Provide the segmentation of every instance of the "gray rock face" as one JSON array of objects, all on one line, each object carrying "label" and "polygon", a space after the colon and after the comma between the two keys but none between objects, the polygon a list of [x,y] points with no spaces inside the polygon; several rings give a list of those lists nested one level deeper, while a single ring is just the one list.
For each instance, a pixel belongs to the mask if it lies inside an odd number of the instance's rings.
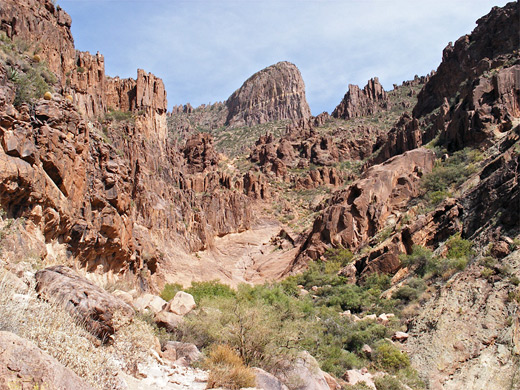
[{"label": "gray rock face", "polygon": [[226,124],[232,126],[249,126],[284,119],[297,120],[301,118],[309,118],[311,114],[305,95],[305,86],[299,70],[294,64],[287,62],[280,62],[256,73],[244,82],[242,86],[230,96],[226,103],[228,113]]},{"label": "gray rock face", "polygon": [[41,389],[56,390],[60,389],[77,390],[94,390],[72,371],[64,366],[55,359],[45,353],[30,342],[12,333],[2,331],[0,334],[0,389]]},{"label": "gray rock face", "polygon": [[41,298],[57,302],[62,305],[74,315],[79,316],[86,324],[89,331],[100,339],[104,340],[118,329],[120,325],[128,322],[133,317],[134,311],[128,304],[78,275],[70,268],[63,266],[53,266],[37,272],[35,276],[36,280],[36,290]]},{"label": "gray rock face", "polygon": [[[406,347],[411,357],[411,363],[429,384],[429,388],[450,390],[461,389],[494,389],[498,390],[518,388],[518,362],[516,354],[520,351],[520,319],[517,309],[517,304],[508,300],[508,292],[514,288],[505,278],[494,282],[481,276],[482,266],[475,265],[456,275],[433,297],[426,304],[423,310],[413,322],[409,334]],[[520,273],[520,252],[517,250],[500,262],[510,268],[511,272],[518,277]]]}]

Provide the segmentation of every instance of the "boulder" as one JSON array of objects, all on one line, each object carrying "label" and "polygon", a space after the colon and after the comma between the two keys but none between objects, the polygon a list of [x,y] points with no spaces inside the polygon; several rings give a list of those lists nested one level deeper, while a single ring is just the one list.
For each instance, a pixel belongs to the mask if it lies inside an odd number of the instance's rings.
[{"label": "boulder", "polygon": [[144,294],[136,299],[133,303],[134,308],[139,311],[144,311],[148,310],[154,313],[157,313],[163,310],[167,302],[160,297],[156,296],[152,294]]},{"label": "boulder", "polygon": [[347,384],[353,386],[359,383],[363,383],[370,388],[376,390],[376,387],[373,381],[373,375],[371,374],[365,369],[359,370],[353,369],[345,372],[342,378],[346,381]]},{"label": "boulder", "polygon": [[330,390],[329,385],[315,358],[310,355],[307,351],[304,351],[299,354],[298,358],[294,361],[286,364],[287,365],[277,377],[285,383],[291,383],[291,388],[299,390]]},{"label": "boulder", "polygon": [[201,358],[202,354],[194,344],[175,341],[168,341],[162,348],[161,357],[165,358],[173,362],[183,359],[189,364],[198,360]]},{"label": "boulder", "polygon": [[174,331],[183,321],[183,317],[174,313],[163,310],[155,315],[154,320],[158,326],[164,328],[169,331]]},{"label": "boulder", "polygon": [[[436,155],[431,151],[424,148],[419,148],[395,157],[382,164],[371,167],[366,171],[361,178],[342,191],[338,191],[328,202],[329,206],[322,211],[315,221],[312,230],[303,246],[299,255],[286,270],[287,274],[303,268],[311,260],[316,260],[325,252],[329,245],[348,248],[354,251],[358,249],[379,231],[384,228],[388,218],[407,205],[410,200],[420,195],[422,191],[420,183],[421,176],[432,171]],[[392,262],[382,262],[375,271],[390,273],[398,270],[400,266],[398,259],[392,257]]]},{"label": "boulder", "polygon": [[71,314],[76,315],[85,322],[89,331],[100,339],[105,340],[121,326],[131,321],[134,314],[133,309],[122,300],[114,296],[75,273],[72,269],[64,266],[54,266],[39,271],[35,274],[36,284],[36,290],[41,298],[63,305]]},{"label": "boulder", "polygon": [[188,313],[196,307],[195,301],[192,295],[183,291],[179,291],[172,300],[169,301],[167,305],[164,309],[164,311],[182,316],[186,315]]},{"label": "boulder", "polygon": [[86,383],[72,371],[50,356],[29,341],[9,332],[0,331],[0,389],[19,389],[74,390],[93,390],[95,389]]},{"label": "boulder", "polygon": [[126,303],[133,306],[133,299],[134,301],[132,294],[129,294],[131,293],[120,290],[116,290],[112,292],[112,296],[113,295],[119,298],[125,302]]},{"label": "boulder", "polygon": [[397,331],[392,337],[392,339],[396,341],[403,342],[407,340],[409,336],[408,333],[403,332],[399,331]]},{"label": "boulder", "polygon": [[252,369],[256,376],[256,388],[263,390],[289,390],[287,386],[281,382],[278,378],[271,374],[259,368],[252,368]]}]

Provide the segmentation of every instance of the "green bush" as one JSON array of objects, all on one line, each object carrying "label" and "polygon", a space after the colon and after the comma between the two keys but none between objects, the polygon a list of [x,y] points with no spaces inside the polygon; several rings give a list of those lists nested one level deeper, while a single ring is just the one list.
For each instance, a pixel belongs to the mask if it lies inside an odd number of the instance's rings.
[{"label": "green bush", "polygon": [[457,234],[448,239],[446,245],[448,249],[447,253],[447,257],[454,259],[460,259],[462,258],[469,259],[469,257],[473,255],[472,245],[473,247],[472,241],[466,240],[461,238],[460,234]]},{"label": "green bush", "polygon": [[374,361],[377,367],[386,371],[392,372],[396,372],[401,369],[407,368],[410,366],[410,362],[409,358],[407,354],[402,352],[396,347],[390,343],[386,341],[382,341],[377,344],[374,351]]},{"label": "green bush", "polygon": [[407,284],[403,286],[396,290],[393,294],[393,298],[401,300],[404,303],[408,303],[417,299],[418,299],[421,294],[425,291],[426,287],[426,283],[422,279],[416,278],[412,278]]},{"label": "green bush", "polygon": [[191,294],[194,298],[197,305],[203,297],[226,297],[230,298],[235,296],[234,290],[227,285],[221,283],[217,280],[211,280],[213,281],[199,282],[193,282],[192,286],[185,290],[187,293]]},{"label": "green bush", "polygon": [[16,92],[15,96],[14,105],[18,106],[23,103],[28,103],[32,104],[36,100],[43,97],[46,92],[51,90],[49,83],[56,82],[56,80],[51,73],[47,71],[40,66],[29,69],[26,73],[18,72],[10,76],[16,88]]},{"label": "green bush", "polygon": [[344,348],[350,351],[356,352],[360,351],[364,344],[370,345],[379,340],[390,336],[391,330],[383,325],[370,321],[361,321],[352,324],[346,337]]},{"label": "green bush", "polygon": [[416,267],[415,271],[417,275],[422,277],[428,272],[432,271],[433,268],[435,268],[435,260],[432,251],[428,249],[418,245],[414,245],[412,249],[412,253],[409,255],[401,255],[400,258],[401,261],[404,266],[412,267]]},{"label": "green bush", "polygon": [[404,390],[404,387],[403,387],[398,379],[389,375],[386,375],[382,377],[377,377],[374,381],[377,390]]},{"label": "green bush", "polygon": [[477,150],[466,148],[456,152],[445,161],[437,161],[431,173],[424,176],[422,180],[422,187],[426,190],[428,200],[435,205],[449,195],[449,189],[457,186],[464,182],[470,175],[476,172],[477,168],[477,163],[483,159],[483,155]]},{"label": "green bush", "polygon": [[163,299],[168,302],[172,299],[174,298],[174,297],[177,292],[182,290],[182,285],[181,285],[177,283],[173,284],[169,284],[167,283],[164,287],[160,295],[162,299]]},{"label": "green bush", "polygon": [[107,113],[105,115],[105,120],[111,121],[122,122],[133,122],[136,120],[135,119],[132,112],[128,111],[114,110],[113,108],[109,108]]}]

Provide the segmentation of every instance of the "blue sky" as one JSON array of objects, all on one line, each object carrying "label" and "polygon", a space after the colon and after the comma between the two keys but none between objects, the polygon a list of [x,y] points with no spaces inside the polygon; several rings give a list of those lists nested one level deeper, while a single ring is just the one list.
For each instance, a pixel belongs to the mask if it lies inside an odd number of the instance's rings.
[{"label": "blue sky", "polygon": [[301,71],[306,87],[307,99],[314,116],[326,110],[330,113],[341,100],[351,83],[364,86],[369,78],[378,76],[385,89],[391,89],[392,85],[429,72],[439,65],[444,47],[462,35],[472,31],[478,18],[488,13],[493,5],[504,6],[508,1],[468,0],[405,1],[376,0],[197,0],[57,0],[58,4],[71,15],[76,48],[93,53],[98,51],[105,56],[106,73],[111,76],[136,77],[138,67],[162,78],[166,85],[169,107],[190,102],[194,106],[225,100],[253,73],[279,61],[292,61]]}]

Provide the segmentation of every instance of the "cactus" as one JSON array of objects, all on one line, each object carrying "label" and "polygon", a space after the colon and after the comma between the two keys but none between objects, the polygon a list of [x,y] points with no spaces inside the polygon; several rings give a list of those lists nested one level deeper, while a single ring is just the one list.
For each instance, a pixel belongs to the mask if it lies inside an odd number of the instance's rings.
[{"label": "cactus", "polygon": [[52,95],[51,92],[47,92],[49,91],[45,92],[44,97],[45,100],[50,100],[52,99]]},{"label": "cactus", "polygon": [[33,61],[38,63],[41,62],[41,57],[37,54],[36,53],[33,57]]}]

